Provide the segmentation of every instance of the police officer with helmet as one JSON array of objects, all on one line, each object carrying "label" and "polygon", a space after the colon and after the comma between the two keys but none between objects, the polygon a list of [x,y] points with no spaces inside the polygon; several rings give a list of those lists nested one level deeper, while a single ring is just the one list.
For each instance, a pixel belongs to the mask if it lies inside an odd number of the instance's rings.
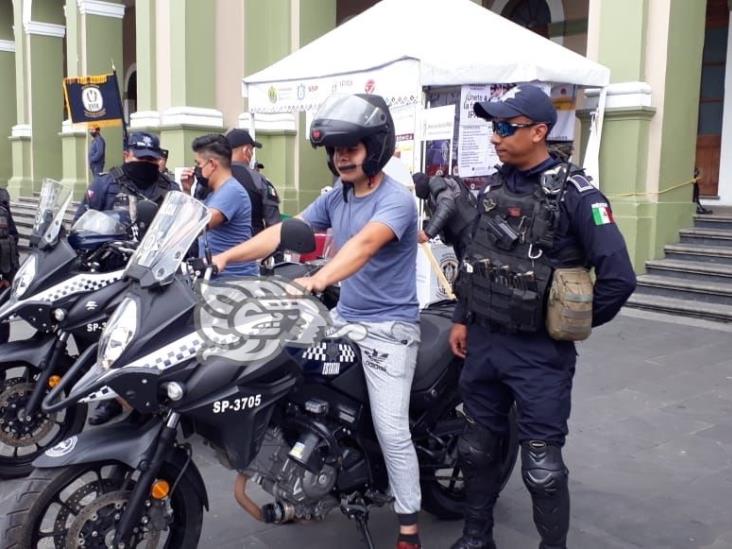
[{"label": "police officer with helmet", "polygon": [[124,163],[120,166],[112,168],[107,174],[100,175],[94,179],[76,213],[75,220],[89,209],[104,211],[115,209],[115,205],[128,203],[126,199],[130,194],[139,199],[149,199],[160,205],[166,193],[170,190],[179,190],[177,184],[159,171],[159,163],[162,153],[158,137],[147,132],[133,132],[128,137],[124,153]]},{"label": "police officer with helmet", "polygon": [[[493,508],[499,494],[497,458],[502,439],[508,432],[508,415],[513,403],[517,404],[523,480],[532,497],[534,522],[541,538],[540,549],[566,549],[569,520],[568,471],[562,459],[571,402],[571,391],[576,358],[574,341],[587,337],[592,326],[602,325],[614,317],[635,288],[635,276],[622,235],[614,222],[608,200],[597,190],[579,168],[549,155],[546,139],[558,116],[549,97],[536,86],[521,84],[509,90],[497,101],[474,104],[475,115],[493,122],[492,142],[503,165],[477,197],[478,213],[456,287],[460,300],[449,341],[454,353],[466,359],[459,383],[468,422],[457,446],[466,489],[465,531],[451,549],[493,549]],[[597,281],[592,285],[587,269],[594,268]]]}]

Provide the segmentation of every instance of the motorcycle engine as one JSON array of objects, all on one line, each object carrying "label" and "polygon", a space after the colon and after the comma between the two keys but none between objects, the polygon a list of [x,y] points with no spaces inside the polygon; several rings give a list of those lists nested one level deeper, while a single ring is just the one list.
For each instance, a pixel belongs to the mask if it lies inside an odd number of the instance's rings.
[{"label": "motorcycle engine", "polygon": [[280,429],[275,427],[267,430],[259,453],[246,470],[241,472],[258,484],[278,501],[287,503],[282,521],[295,518],[321,519],[339,503],[330,493],[337,479],[337,470],[332,466],[324,463],[318,472],[313,473],[289,457],[291,446],[286,442]]}]

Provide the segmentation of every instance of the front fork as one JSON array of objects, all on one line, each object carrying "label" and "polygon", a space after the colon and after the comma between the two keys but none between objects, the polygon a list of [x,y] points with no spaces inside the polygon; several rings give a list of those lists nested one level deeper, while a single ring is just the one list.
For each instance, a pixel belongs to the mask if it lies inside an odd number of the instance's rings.
[{"label": "front fork", "polygon": [[180,414],[171,410],[161,430],[156,443],[152,445],[138,467],[141,473],[131,492],[127,505],[121,517],[114,540],[114,547],[125,547],[135,527],[140,521],[146,507],[145,502],[150,495],[150,489],[171,450],[174,446],[178,425],[180,421]]},{"label": "front fork", "polygon": [[40,373],[29,399],[25,411],[25,418],[28,422],[40,409],[41,403],[45,395],[49,380],[55,371],[60,356],[65,350],[70,333],[61,331],[58,335],[56,342],[50,353],[50,355],[39,364]]}]

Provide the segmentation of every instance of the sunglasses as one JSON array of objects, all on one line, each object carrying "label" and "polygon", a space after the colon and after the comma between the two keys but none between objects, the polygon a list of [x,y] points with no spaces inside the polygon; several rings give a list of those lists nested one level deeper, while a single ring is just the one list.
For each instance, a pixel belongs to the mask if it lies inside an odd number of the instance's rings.
[{"label": "sunglasses", "polygon": [[493,132],[503,138],[509,137],[515,134],[518,129],[530,127],[542,124],[541,122],[527,123],[528,124],[511,123],[507,121],[497,121],[493,120],[492,123]]}]

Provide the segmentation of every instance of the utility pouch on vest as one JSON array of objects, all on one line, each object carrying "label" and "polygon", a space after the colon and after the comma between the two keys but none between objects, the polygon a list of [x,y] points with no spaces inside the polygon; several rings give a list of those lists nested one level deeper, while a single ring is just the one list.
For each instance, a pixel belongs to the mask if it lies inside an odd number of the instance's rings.
[{"label": "utility pouch on vest", "polygon": [[582,267],[562,268],[555,269],[549,293],[547,306],[546,325],[549,335],[556,340],[580,341],[589,337],[592,327],[592,314],[593,284],[588,270]]},{"label": "utility pouch on vest", "polygon": [[472,271],[461,279],[460,289],[465,298],[467,308],[477,323],[502,329],[510,333],[520,332],[533,333],[539,329],[544,319],[543,301],[550,269],[537,265],[539,272],[530,271],[516,272],[510,270],[504,265],[493,263],[487,259],[472,264]]}]

